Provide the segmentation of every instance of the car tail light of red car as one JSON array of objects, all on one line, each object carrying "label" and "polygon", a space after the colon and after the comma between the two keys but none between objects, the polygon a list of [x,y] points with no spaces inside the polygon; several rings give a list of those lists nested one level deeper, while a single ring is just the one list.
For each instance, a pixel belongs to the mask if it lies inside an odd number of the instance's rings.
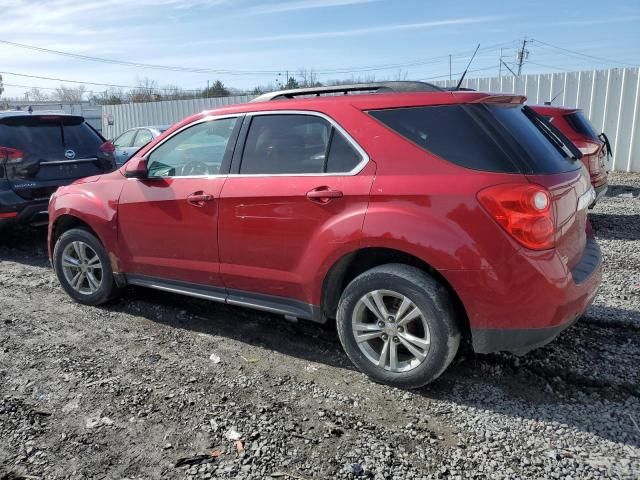
[{"label": "car tail light of red car", "polygon": [[500,226],[522,245],[533,250],[546,250],[554,247],[554,236],[555,230],[553,212],[551,208],[551,197],[549,192],[542,186],[527,184],[501,184],[484,189],[478,193],[478,199],[481,204]]},{"label": "car tail light of red car", "polygon": [[23,151],[14,148],[8,147],[4,147],[0,146],[0,163],[7,164],[13,164],[21,162],[25,155]]},{"label": "car tail light of red car", "polygon": [[103,153],[114,153],[115,151],[115,146],[112,142],[108,141],[106,142],[105,142],[99,147],[99,151]]}]

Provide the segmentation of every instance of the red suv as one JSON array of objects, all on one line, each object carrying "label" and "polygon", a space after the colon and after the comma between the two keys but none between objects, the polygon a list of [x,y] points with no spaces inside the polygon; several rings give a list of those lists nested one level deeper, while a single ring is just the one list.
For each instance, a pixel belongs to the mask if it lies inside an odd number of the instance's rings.
[{"label": "red suv", "polygon": [[[613,154],[607,136],[603,133],[597,134],[590,122],[580,109],[545,105],[543,106],[532,106],[534,110],[544,116],[573,143],[582,153],[582,161],[589,172],[592,185],[596,192],[596,200],[606,193],[608,186],[607,160]],[[591,206],[595,205],[595,202]]]},{"label": "red suv", "polygon": [[64,289],[78,302],[95,306],[109,300],[125,285],[132,284],[322,322],[335,318],[343,349],[358,368],[376,380],[403,387],[420,387],[438,377],[454,358],[462,336],[469,338],[476,352],[510,351],[521,354],[547,343],[579,317],[594,298],[601,278],[601,251],[589,232],[586,209],[595,196],[586,169],[545,120],[523,104],[524,97],[459,91],[446,92],[427,84],[402,83],[347,86],[271,93],[259,98],[258,102],[222,108],[189,117],[140,150],[119,171],[82,180],[57,190],[50,203],[49,245],[53,266]]}]

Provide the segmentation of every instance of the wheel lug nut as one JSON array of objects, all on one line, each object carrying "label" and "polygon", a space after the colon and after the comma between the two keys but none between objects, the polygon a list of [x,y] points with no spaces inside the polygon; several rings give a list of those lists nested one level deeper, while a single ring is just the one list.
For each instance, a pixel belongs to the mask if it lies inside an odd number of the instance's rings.
[{"label": "wheel lug nut", "polygon": [[404,332],[404,328],[402,326],[398,326],[397,329],[397,331],[401,333]]},{"label": "wheel lug nut", "polygon": [[382,338],[384,341],[388,340],[388,336],[387,334],[383,334],[382,337]]},{"label": "wheel lug nut", "polygon": [[387,320],[389,322],[394,322],[395,320],[396,319],[392,316],[389,316]]},{"label": "wheel lug nut", "polygon": [[399,343],[400,339],[399,341],[399,338],[396,336],[393,337],[393,342],[395,343]]},{"label": "wheel lug nut", "polygon": [[380,321],[379,321],[377,325],[379,326],[377,327],[383,328],[385,326],[384,322]]}]

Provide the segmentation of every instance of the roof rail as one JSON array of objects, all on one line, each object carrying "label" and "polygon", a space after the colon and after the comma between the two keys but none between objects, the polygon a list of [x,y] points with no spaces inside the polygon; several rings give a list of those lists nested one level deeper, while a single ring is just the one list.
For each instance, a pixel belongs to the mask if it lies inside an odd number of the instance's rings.
[{"label": "roof rail", "polygon": [[388,82],[382,82],[340,85],[293,89],[270,92],[261,95],[252,100],[252,102],[263,102],[275,100],[292,99],[297,97],[310,96],[315,96],[356,93],[381,93],[404,92],[440,92],[445,90],[430,83],[414,81],[390,81]]}]

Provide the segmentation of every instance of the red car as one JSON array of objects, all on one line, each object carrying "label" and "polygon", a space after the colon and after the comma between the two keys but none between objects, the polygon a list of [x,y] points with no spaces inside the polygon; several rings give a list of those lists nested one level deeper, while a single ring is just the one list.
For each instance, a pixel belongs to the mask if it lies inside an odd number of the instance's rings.
[{"label": "red car", "polygon": [[335,319],[342,346],[355,365],[377,381],[408,388],[423,385],[440,376],[455,356],[461,337],[469,338],[476,352],[526,352],[547,343],[577,319],[593,300],[601,278],[601,251],[589,232],[587,209],[595,197],[588,174],[572,149],[556,140],[549,123],[523,104],[524,97],[473,92],[446,92],[427,84],[400,83],[347,86],[269,93],[257,102],[221,108],[187,118],[141,149],[118,172],[87,178],[57,191],[50,201],[49,245],[53,266],[63,288],[78,302],[96,306],[113,298],[127,283],[317,321]]},{"label": "red car", "polygon": [[[611,148],[605,133],[598,134],[584,114],[581,109],[543,105],[545,106],[532,106],[534,110],[544,116],[570,140],[582,153],[582,161],[589,172],[592,185],[596,192],[596,201],[607,192],[608,184],[607,158],[612,155]],[[591,207],[596,204],[595,200]]]}]

